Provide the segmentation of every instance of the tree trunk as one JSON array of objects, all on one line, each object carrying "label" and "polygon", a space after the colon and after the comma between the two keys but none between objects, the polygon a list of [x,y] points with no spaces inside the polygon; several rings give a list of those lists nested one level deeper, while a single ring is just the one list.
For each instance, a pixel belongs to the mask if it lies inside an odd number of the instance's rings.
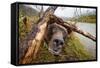
[{"label": "tree trunk", "polygon": [[[46,28],[48,24],[49,18],[50,20],[50,15],[53,14],[57,7],[55,6],[56,7],[53,6],[51,7],[49,7],[44,13],[43,17],[39,19],[38,24],[33,30],[32,30],[27,38],[27,39],[24,43],[22,47],[23,48],[19,48],[20,50],[18,51],[22,54],[20,54],[19,63],[22,64],[28,64],[32,62],[32,59],[33,61],[36,57],[36,55],[38,51],[42,41],[43,41],[44,36],[46,29]],[[24,45],[25,43],[25,47]]]}]

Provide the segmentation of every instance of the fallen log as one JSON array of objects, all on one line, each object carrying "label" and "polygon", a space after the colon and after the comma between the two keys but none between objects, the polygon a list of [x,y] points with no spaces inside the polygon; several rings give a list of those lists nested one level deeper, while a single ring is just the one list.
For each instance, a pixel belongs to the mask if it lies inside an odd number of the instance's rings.
[{"label": "fallen log", "polygon": [[63,26],[68,29],[70,29],[70,30],[78,33],[94,41],[96,41],[96,37],[87,32],[86,32],[82,30],[78,27],[74,25],[64,21],[60,18],[56,17],[55,15],[51,15],[51,21],[52,19],[54,23],[55,22]]},{"label": "fallen log", "polygon": [[19,64],[28,64],[32,62],[32,59],[33,61],[36,57],[36,55],[38,51],[42,41],[44,37],[45,32],[48,24],[48,22],[50,19],[50,15],[53,14],[57,7],[56,6],[52,6],[48,8],[44,13],[43,17],[40,18],[36,27],[35,26],[31,32],[30,31],[28,38],[27,36],[25,43],[24,41],[24,45],[23,43],[21,48],[19,48],[20,59],[19,57]]}]

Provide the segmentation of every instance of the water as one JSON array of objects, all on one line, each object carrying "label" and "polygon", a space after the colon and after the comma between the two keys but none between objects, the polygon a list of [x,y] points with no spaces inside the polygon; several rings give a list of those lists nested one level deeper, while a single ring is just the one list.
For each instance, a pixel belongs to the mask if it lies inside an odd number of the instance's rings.
[{"label": "water", "polygon": [[[96,42],[95,42],[88,38],[80,34],[76,33],[76,36],[80,38],[81,43],[84,44],[85,49],[94,57],[96,57],[95,53],[96,55]],[[77,23],[76,26],[77,26],[84,31],[88,32],[94,36],[96,36],[96,24],[86,23]]]}]

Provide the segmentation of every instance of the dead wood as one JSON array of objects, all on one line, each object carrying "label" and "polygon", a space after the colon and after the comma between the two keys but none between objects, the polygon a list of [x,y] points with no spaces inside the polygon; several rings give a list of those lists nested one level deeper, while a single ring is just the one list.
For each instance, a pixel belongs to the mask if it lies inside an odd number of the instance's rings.
[{"label": "dead wood", "polygon": [[28,64],[32,62],[32,59],[33,61],[36,57],[36,55],[38,51],[44,37],[45,32],[48,24],[49,18],[50,20],[50,15],[53,14],[57,7],[56,6],[52,6],[48,8],[44,13],[43,17],[40,18],[36,27],[34,28],[33,29],[30,33],[26,40],[22,46],[23,47],[19,48],[21,50],[19,50],[21,54],[20,53],[19,63],[22,64]]},{"label": "dead wood", "polygon": [[78,33],[94,41],[96,41],[96,37],[87,32],[82,30],[78,27],[70,23],[64,21],[60,18],[56,17],[55,15],[51,15],[51,21],[52,19],[54,23],[55,22],[63,26],[71,31],[77,32]]}]

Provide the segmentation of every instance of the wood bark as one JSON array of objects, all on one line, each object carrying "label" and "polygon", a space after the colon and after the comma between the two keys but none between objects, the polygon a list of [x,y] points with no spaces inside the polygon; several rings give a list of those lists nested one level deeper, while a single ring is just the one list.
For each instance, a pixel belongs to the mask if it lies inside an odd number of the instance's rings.
[{"label": "wood bark", "polygon": [[48,22],[50,18],[50,15],[53,14],[57,7],[56,6],[52,6],[48,8],[44,13],[43,17],[39,19],[38,24],[37,26],[32,29],[34,30],[32,30],[24,43],[21,48],[18,49],[20,49],[20,53],[19,64],[28,64],[32,62],[32,59],[33,61],[36,57],[36,55],[38,51],[42,41],[43,40],[47,25],[48,25]]}]

